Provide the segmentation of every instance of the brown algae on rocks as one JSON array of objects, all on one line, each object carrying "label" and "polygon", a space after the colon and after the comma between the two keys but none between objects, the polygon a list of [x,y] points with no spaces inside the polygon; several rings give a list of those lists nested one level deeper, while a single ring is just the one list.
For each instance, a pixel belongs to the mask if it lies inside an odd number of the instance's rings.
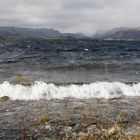
[{"label": "brown algae on rocks", "polygon": [[0,96],[0,101],[5,102],[5,101],[9,101],[10,99],[10,97],[6,96],[2,96],[1,98]]},{"label": "brown algae on rocks", "polygon": [[34,122],[34,124],[39,125],[43,124],[49,120],[48,117],[48,115],[42,115],[38,117],[37,117]]},{"label": "brown algae on rocks", "polygon": [[20,84],[26,86],[30,86],[32,84],[31,80],[30,80],[27,78],[21,75],[17,75],[14,79],[13,77],[13,80],[10,82],[15,85],[18,84]]}]

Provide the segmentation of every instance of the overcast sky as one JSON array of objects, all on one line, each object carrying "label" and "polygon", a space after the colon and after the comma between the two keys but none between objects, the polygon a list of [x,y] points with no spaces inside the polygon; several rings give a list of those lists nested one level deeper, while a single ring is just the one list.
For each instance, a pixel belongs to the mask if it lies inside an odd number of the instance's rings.
[{"label": "overcast sky", "polygon": [[41,27],[54,28],[59,30],[63,32],[80,32],[84,33],[88,35],[94,34],[97,30],[104,30],[122,26],[129,27],[139,27],[140,25],[140,0],[0,0],[0,26],[11,26],[34,27]]}]

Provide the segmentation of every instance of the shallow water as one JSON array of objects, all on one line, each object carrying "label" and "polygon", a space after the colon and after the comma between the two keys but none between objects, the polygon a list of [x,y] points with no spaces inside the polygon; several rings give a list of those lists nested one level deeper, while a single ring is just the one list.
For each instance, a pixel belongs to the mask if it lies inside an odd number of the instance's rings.
[{"label": "shallow water", "polygon": [[[121,138],[119,139],[123,140],[128,140],[128,135],[130,139],[130,137],[134,135],[139,136],[140,129],[139,125],[140,119],[140,105],[139,107],[140,102],[140,98],[123,98],[107,100],[103,99],[94,99],[82,100],[72,99],[67,99],[61,100],[52,100],[48,101],[44,100],[36,101],[12,101],[0,102],[0,139],[6,140],[15,139],[19,140],[23,139],[52,140],[63,140],[61,139],[77,140],[88,137],[93,140],[109,140]],[[39,120],[43,116],[47,117],[47,120]],[[106,136],[103,138],[101,137]],[[110,134],[107,133],[110,132]]]}]

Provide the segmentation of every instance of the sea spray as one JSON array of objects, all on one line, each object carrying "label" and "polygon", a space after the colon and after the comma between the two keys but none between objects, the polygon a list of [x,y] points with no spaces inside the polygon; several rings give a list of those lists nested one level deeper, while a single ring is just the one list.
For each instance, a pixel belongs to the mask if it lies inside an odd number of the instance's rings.
[{"label": "sea spray", "polygon": [[112,98],[116,98],[126,96],[132,96],[130,97],[136,96],[140,96],[140,83],[135,84],[131,85],[128,85],[124,83],[118,82],[97,82],[89,84],[78,85],[74,84],[63,86],[65,85],[58,85],[60,86],[51,83],[49,84],[40,81],[36,81],[35,83],[30,86],[17,85],[13,85],[8,82],[4,82],[1,84],[0,85],[0,97],[4,96],[8,96],[9,97],[13,100],[32,100],[47,99],[45,100],[56,99],[73,98],[80,99],[99,98],[103,98],[107,99]]}]

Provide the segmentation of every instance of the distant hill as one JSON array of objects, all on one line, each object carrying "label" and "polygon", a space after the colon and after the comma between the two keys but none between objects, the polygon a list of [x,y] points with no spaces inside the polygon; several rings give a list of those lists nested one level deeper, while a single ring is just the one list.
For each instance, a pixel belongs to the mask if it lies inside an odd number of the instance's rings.
[{"label": "distant hill", "polygon": [[85,36],[82,34],[78,34],[66,33],[62,33],[57,30],[53,29],[54,28],[49,29],[45,28],[30,28],[14,27],[0,27],[0,37],[8,37],[6,36],[10,37],[8,36],[13,37],[63,37],[68,36],[70,37],[81,38]]},{"label": "distant hill", "polygon": [[93,38],[98,39],[114,40],[140,40],[140,28],[127,28],[121,27],[119,28],[115,28],[106,32],[97,32],[93,37]]}]

